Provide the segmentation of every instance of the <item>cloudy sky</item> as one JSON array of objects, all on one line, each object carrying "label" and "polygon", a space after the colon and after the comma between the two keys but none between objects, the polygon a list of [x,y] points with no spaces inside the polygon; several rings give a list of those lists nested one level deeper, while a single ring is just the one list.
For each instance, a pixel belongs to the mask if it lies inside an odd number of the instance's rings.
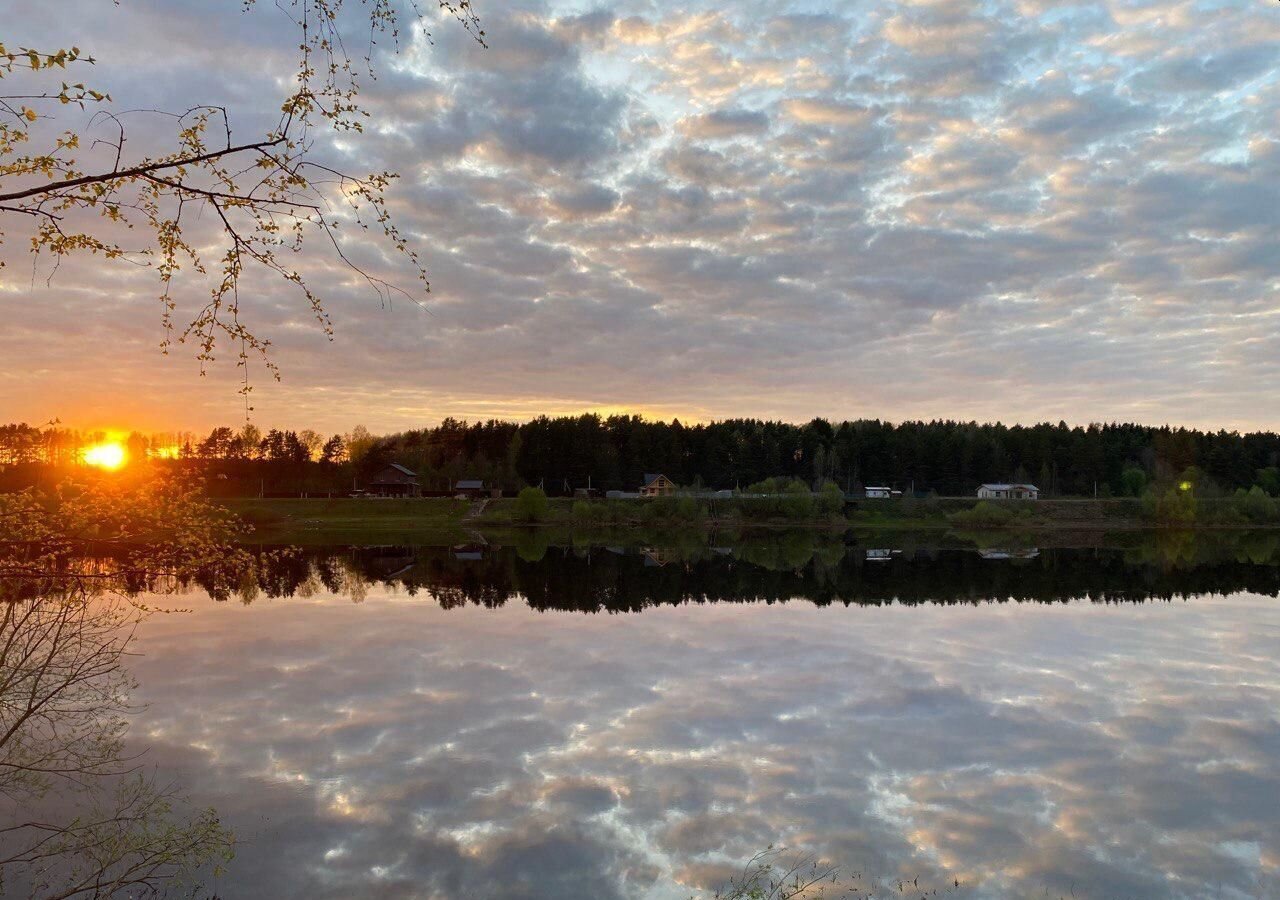
[{"label": "cloudy sky", "polygon": [[[331,344],[286,286],[261,280],[245,303],[251,324],[272,340],[283,383],[254,372],[255,420],[288,427],[392,429],[464,417],[624,409],[694,420],[734,415],[1097,421],[1119,419],[1249,428],[1280,427],[1272,397],[1280,354],[1280,248],[1280,3],[1249,2],[968,2],[544,2],[522,0],[480,6],[491,48],[479,49],[458,27],[436,22],[434,44],[417,37],[378,55],[369,133],[318,148],[353,170],[398,170],[391,207],[429,265],[433,291],[424,309],[405,302],[386,308],[316,247],[313,284],[328,301],[337,335]],[[131,265],[72,259],[54,275],[25,255],[24,223],[6,222],[0,301],[0,418],[99,426],[200,428],[244,418],[230,347],[203,380],[187,347],[163,358],[155,273]],[[41,6],[0,0],[8,44],[78,44],[99,58],[91,77],[112,92],[118,109],[226,104],[245,138],[280,104],[296,37],[271,3],[243,14],[225,1],[74,0]],[[179,286],[180,312],[194,313],[208,286],[190,277]],[[357,258],[383,264],[376,248],[357,245]],[[139,122],[136,153],[154,128]]]}]

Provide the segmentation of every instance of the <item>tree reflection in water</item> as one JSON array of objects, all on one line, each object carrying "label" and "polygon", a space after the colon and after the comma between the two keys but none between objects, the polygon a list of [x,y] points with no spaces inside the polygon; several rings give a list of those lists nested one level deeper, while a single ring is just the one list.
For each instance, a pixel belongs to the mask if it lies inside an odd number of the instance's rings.
[{"label": "tree reflection in water", "polygon": [[413,595],[427,594],[445,609],[471,605],[493,608],[517,601],[536,609],[593,612],[633,612],[664,605],[713,602],[809,602],[816,605],[967,604],[1010,602],[1060,603],[1079,600],[1106,603],[1164,601],[1245,591],[1271,596],[1280,595],[1280,532],[1200,534],[1161,533],[1130,536],[1127,546],[1037,547],[989,543],[931,542],[916,543],[897,536],[898,547],[879,546],[894,539],[880,535],[861,542],[810,533],[782,534],[731,543],[711,543],[701,534],[680,542],[634,546],[552,545],[544,530],[516,536],[511,545],[449,548],[400,546],[317,548],[295,554],[263,553],[251,571],[229,585],[203,574],[198,585],[218,598],[235,596],[248,604],[259,598],[308,597],[324,591],[360,602],[375,584]]}]

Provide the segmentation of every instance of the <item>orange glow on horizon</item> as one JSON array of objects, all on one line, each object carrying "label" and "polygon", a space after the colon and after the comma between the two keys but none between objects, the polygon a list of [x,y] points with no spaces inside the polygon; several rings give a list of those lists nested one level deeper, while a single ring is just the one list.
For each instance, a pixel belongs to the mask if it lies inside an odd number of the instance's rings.
[{"label": "orange glow on horizon", "polygon": [[84,464],[111,471],[118,470],[124,466],[128,458],[127,452],[122,444],[115,442],[106,442],[83,448],[82,457]]}]

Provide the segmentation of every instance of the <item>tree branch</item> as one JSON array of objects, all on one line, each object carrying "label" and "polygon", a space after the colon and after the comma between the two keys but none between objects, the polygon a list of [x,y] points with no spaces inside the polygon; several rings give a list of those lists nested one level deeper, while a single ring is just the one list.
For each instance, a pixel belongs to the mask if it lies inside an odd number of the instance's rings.
[{"label": "tree branch", "polygon": [[62,182],[45,184],[14,192],[0,194],[0,201],[12,201],[47,193],[51,194],[86,185],[121,179],[135,178],[170,169],[197,164],[247,151],[262,150],[285,143],[287,139],[283,135],[274,139],[230,147],[219,150],[168,161],[158,161],[107,173],[83,176]]}]

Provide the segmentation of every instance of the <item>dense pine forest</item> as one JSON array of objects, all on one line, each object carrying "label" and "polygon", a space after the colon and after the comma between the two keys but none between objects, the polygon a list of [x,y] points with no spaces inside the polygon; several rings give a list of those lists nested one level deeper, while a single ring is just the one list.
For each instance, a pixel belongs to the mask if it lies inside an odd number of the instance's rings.
[{"label": "dense pine forest", "polygon": [[[1280,435],[1117,424],[1070,426],[1063,422],[1028,426],[946,421],[889,423],[875,419],[832,423],[819,418],[802,425],[742,418],[692,425],[627,415],[587,416],[540,417],[526,423],[444,420],[440,425],[376,437],[360,426],[347,435],[324,436],[314,431],[219,427],[207,434],[130,435],[121,439],[131,469],[165,467],[208,475],[212,491],[223,494],[349,490],[390,461],[415,470],[425,488],[446,492],[458,478],[477,478],[509,490],[539,483],[553,496],[589,485],[602,489],[636,489],[644,473],[662,472],[682,486],[741,489],[770,477],[787,476],[816,484],[829,480],[851,491],[872,484],[943,496],[971,495],[979,483],[995,481],[1032,482],[1050,496],[1137,496],[1151,486],[1181,479],[1189,468],[1197,470],[1197,491],[1230,491],[1255,485],[1280,496]],[[39,481],[47,469],[73,467],[83,460],[85,448],[105,436],[17,424],[0,426],[0,489],[17,489]]]}]

